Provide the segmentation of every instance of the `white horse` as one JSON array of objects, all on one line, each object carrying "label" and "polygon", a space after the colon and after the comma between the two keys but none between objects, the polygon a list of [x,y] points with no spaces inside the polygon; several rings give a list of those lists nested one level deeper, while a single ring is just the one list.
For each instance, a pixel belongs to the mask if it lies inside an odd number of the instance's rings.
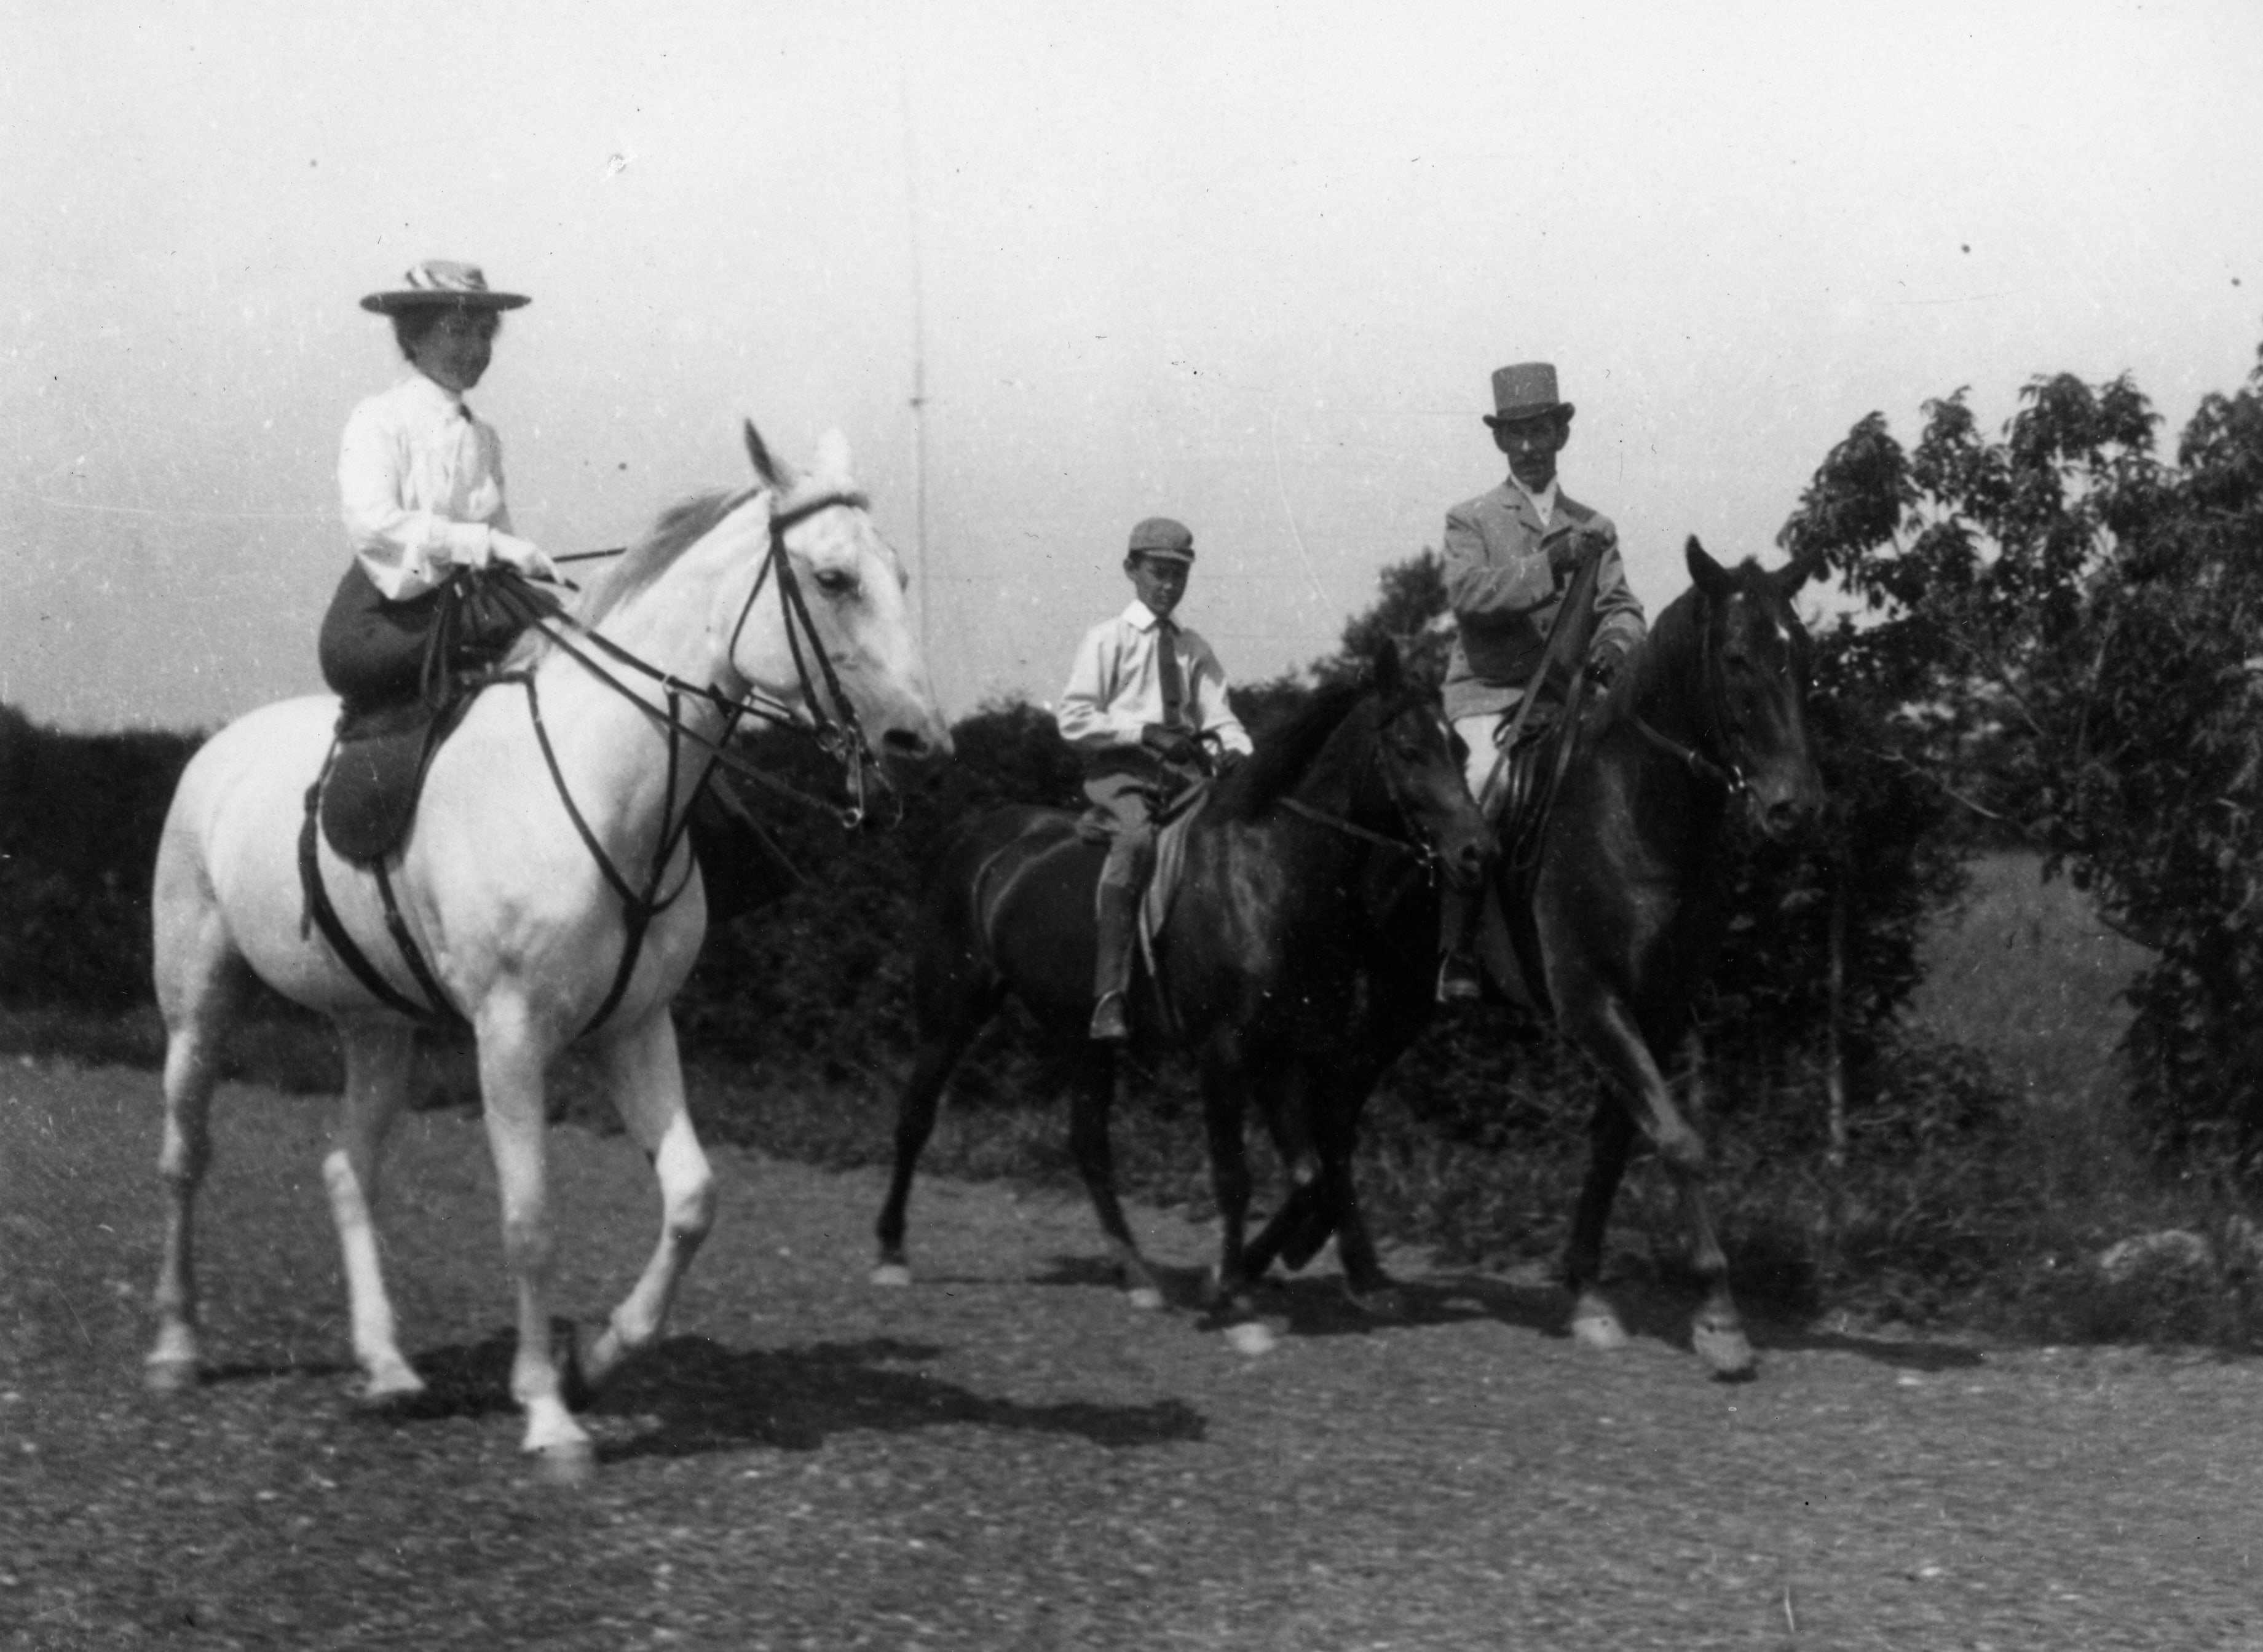
[{"label": "white horse", "polygon": [[388,933],[387,899],[375,876],[319,847],[320,876],[362,965],[386,978],[381,997],[309,922],[298,861],[307,792],[328,751],[338,703],[319,696],[270,705],[225,728],[199,751],[184,773],[165,823],[154,879],[155,982],[168,1032],[162,1171],[170,1197],[148,1379],[161,1392],[193,1383],[199,1365],[192,1236],[193,1198],[210,1160],[209,1106],[226,1023],[249,975],[335,1019],[343,1044],[347,1080],[323,1172],[343,1253],[355,1348],[371,1399],[402,1398],[423,1387],[400,1351],[372,1222],[381,1141],[404,1100],[417,1008],[436,987],[475,1034],[485,1122],[500,1185],[503,1247],[518,1299],[512,1392],[527,1416],[524,1448],[560,1478],[587,1473],[593,1447],[563,1397],[548,1313],[555,1236],[546,1169],[545,1069],[585,1033],[620,1117],[654,1167],[663,1206],[659,1247],[582,1362],[593,1381],[660,1336],[682,1275],[714,1217],[714,1180],[687,1115],[670,1003],[691,967],[705,930],[705,895],[680,827],[715,743],[747,708],[834,735],[860,786],[871,735],[888,763],[947,757],[951,743],[907,612],[903,568],[869,520],[838,433],[827,436],[808,475],[772,462],[750,424],[745,436],[762,487],[680,505],[593,583],[567,620],[524,639],[508,663],[524,675],[481,692],[430,764],[411,836],[385,866],[408,947]]}]

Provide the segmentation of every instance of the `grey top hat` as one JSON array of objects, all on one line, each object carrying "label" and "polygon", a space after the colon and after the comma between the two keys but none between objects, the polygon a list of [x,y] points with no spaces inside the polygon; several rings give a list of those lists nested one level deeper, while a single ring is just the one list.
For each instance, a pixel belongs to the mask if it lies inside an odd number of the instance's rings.
[{"label": "grey top hat", "polygon": [[1573,404],[1558,399],[1556,371],[1552,364],[1543,362],[1513,364],[1497,369],[1491,377],[1495,411],[1484,421],[1493,426],[1551,415],[1569,419],[1574,410]]},{"label": "grey top hat", "polygon": [[1183,525],[1168,518],[1154,517],[1139,521],[1131,533],[1128,548],[1129,555],[1148,555],[1190,562],[1195,557],[1192,534]]},{"label": "grey top hat", "polygon": [[431,259],[415,264],[405,274],[405,288],[369,294],[360,301],[362,308],[387,315],[414,308],[433,307],[497,311],[517,308],[531,301],[525,295],[489,290],[482,271],[474,264],[449,260]]}]

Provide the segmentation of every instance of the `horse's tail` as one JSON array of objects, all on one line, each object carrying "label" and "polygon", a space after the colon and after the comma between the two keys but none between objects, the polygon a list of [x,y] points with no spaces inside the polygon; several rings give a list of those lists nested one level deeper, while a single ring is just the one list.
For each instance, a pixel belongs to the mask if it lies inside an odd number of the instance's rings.
[{"label": "horse's tail", "polygon": [[1000,977],[997,917],[1025,872],[1047,850],[1075,840],[1074,817],[1062,811],[1023,807],[993,811],[968,826],[946,848],[929,875],[917,931],[915,977],[915,1014],[922,1028],[930,1028],[964,1014],[970,997],[989,994]]}]

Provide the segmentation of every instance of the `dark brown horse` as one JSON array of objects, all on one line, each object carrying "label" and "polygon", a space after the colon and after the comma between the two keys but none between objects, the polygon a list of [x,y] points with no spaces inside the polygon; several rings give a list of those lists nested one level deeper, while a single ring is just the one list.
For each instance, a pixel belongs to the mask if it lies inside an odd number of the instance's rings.
[{"label": "dark brown horse", "polygon": [[[1576,1337],[1592,1347],[1618,1347],[1626,1337],[1616,1313],[1597,1287],[1607,1217],[1638,1134],[1653,1145],[1676,1189],[1693,1264],[1706,1289],[1692,1328],[1695,1349],[1720,1374],[1742,1375],[1753,1362],[1702,1190],[1704,1144],[1676,1105],[1661,1065],[1687,1033],[1692,996],[1710,966],[1723,924],[1712,870],[1730,807],[1739,803],[1764,833],[1784,836],[1818,808],[1823,796],[1804,716],[1811,645],[1789,602],[1808,575],[1801,564],[1770,574],[1751,562],[1724,569],[1692,538],[1686,550],[1692,587],[1667,607],[1604,700],[1588,715],[1530,865],[1506,857],[1496,872],[1515,953],[1504,991],[1546,1014],[1597,1063],[1609,1089],[1593,1119],[1590,1167],[1573,1217],[1564,1266]],[[1412,885],[1384,923],[1377,953],[1391,961],[1370,978],[1366,1026],[1347,1043],[1360,1058],[1340,1068],[1312,1106],[1315,1145],[1324,1162],[1348,1162],[1361,1109],[1379,1073],[1421,1029],[1430,1016],[1437,917],[1435,893]],[[1350,1185],[1323,1180],[1296,1193],[1246,1252],[1246,1266],[1261,1276],[1276,1255],[1301,1266],[1334,1230],[1352,1290],[1372,1294],[1388,1284],[1374,1266]]]},{"label": "dark brown horse", "polygon": [[[1142,970],[1132,992],[1135,1032],[1165,1038],[1197,1052],[1222,1234],[1217,1289],[1229,1313],[1247,1311],[1244,1230],[1251,1188],[1242,1136],[1246,1104],[1254,1101],[1299,1186],[1330,1179],[1311,1145],[1309,1096],[1362,1030],[1352,1004],[1373,960],[1375,888],[1427,880],[1435,867],[1467,887],[1483,874],[1492,839],[1461,779],[1459,749],[1434,694],[1403,681],[1395,653],[1386,652],[1365,679],[1327,688],[1216,788],[1189,830],[1182,876],[1154,948],[1156,971]],[[1013,807],[978,818],[944,854],[929,885],[915,936],[915,1010],[920,1047],[900,1102],[894,1177],[878,1221],[877,1284],[907,1285],[906,1209],[918,1157],[931,1133],[944,1086],[969,1042],[1010,992],[1081,1058],[1071,1120],[1071,1148],[1127,1288],[1139,1307],[1160,1306],[1163,1294],[1126,1226],[1114,1185],[1107,1119],[1114,1086],[1113,1050],[1083,1038],[1092,1009],[1095,889],[1105,852],[1066,810]]]}]

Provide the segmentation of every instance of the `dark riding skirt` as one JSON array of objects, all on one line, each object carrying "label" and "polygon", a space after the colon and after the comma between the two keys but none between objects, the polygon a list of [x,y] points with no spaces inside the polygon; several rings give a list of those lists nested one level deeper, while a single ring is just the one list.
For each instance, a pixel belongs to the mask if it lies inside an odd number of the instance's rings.
[{"label": "dark riding skirt", "polygon": [[325,681],[351,712],[423,698],[437,702],[455,674],[493,665],[523,630],[523,622],[490,595],[467,587],[461,578],[404,600],[387,599],[357,562],[342,577],[321,627],[317,653]]}]

